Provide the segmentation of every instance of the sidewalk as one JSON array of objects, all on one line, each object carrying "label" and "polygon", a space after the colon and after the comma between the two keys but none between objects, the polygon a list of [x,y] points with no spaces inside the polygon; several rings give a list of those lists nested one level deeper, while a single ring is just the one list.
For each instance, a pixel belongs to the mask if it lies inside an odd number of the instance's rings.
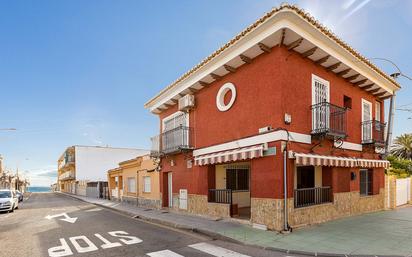
[{"label": "sidewalk", "polygon": [[349,255],[358,256],[362,255],[397,256],[410,256],[412,252],[412,247],[410,243],[412,238],[412,207],[391,211],[385,211],[337,220],[318,225],[297,230],[289,234],[282,234],[275,232],[255,229],[248,225],[239,223],[229,220],[215,220],[193,215],[141,208],[129,204],[68,194],[63,194],[77,199],[97,205],[115,210],[140,219],[177,228],[197,232],[215,238],[255,246],[266,249],[292,253],[308,254],[314,256],[345,256]]}]

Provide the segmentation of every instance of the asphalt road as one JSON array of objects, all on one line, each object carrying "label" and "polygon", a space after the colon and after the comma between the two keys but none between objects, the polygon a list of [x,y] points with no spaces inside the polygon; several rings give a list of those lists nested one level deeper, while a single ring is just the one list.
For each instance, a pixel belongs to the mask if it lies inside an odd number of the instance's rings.
[{"label": "asphalt road", "polygon": [[264,257],[269,256],[284,257],[292,255],[259,249],[252,247],[211,239],[194,233],[173,229],[156,224],[147,223],[122,214],[65,196],[52,193],[34,193],[18,207],[21,207],[13,213],[0,213],[0,257],[11,257],[86,256],[104,257],[108,256],[125,257],[149,256],[158,257],[205,256],[240,257],[255,256]]}]

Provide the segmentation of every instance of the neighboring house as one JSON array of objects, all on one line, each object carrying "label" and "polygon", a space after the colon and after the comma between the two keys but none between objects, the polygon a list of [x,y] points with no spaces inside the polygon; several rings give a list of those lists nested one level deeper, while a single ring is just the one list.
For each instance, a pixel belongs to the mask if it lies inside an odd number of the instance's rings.
[{"label": "neighboring house", "polygon": [[125,161],[119,163],[119,167],[109,170],[107,174],[109,183],[110,198],[114,200],[119,200],[131,203],[141,207],[152,208],[160,208],[161,204],[159,184],[159,172],[155,170],[157,166],[153,159],[150,158],[150,155],[144,155]]},{"label": "neighboring house", "polygon": [[96,197],[104,197],[108,195],[107,188],[107,177],[106,172],[110,169],[115,168],[119,162],[128,159],[141,155],[148,154],[147,150],[124,148],[119,148],[92,146],[72,146],[67,148],[58,160],[58,187],[60,191],[73,194]]},{"label": "neighboring house", "polygon": [[162,91],[144,105],[160,118],[160,135],[153,138],[152,156],[160,158],[161,169],[160,186],[163,207],[211,216],[243,218],[255,224],[266,225],[269,229],[280,230],[383,209],[384,205],[384,168],[390,164],[381,158],[385,127],[384,118],[384,100],[390,98],[400,87],[396,82],[306,13],[294,6],[285,5],[272,10]]},{"label": "neighboring house", "polygon": [[18,190],[23,193],[25,193],[30,183],[29,180],[20,174],[19,173],[17,169],[16,174],[14,174],[10,171],[6,171],[3,166],[3,158],[0,154],[0,189],[5,189]]}]

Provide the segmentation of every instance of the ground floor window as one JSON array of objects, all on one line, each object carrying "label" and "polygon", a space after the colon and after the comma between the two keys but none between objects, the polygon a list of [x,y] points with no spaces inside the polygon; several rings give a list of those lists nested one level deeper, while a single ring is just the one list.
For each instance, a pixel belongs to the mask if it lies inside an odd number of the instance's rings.
[{"label": "ground floor window", "polygon": [[234,191],[240,191],[240,190],[244,191],[248,191],[249,189],[249,169],[243,168],[228,168],[230,169],[226,169],[226,189],[230,189]]},{"label": "ground floor window", "polygon": [[149,176],[145,176],[143,179],[144,185],[143,192],[149,193],[150,191],[151,193],[151,177]]},{"label": "ground floor window", "polygon": [[373,193],[373,170],[363,169],[361,169],[360,172],[360,194],[363,196],[372,195]]},{"label": "ground floor window", "polygon": [[135,193],[136,191],[136,182],[135,178],[131,177],[129,177],[128,179],[127,177],[127,182],[128,192]]},{"label": "ground floor window", "polygon": [[315,167],[313,166],[298,166],[297,169],[297,189],[308,188],[314,188],[315,186]]}]

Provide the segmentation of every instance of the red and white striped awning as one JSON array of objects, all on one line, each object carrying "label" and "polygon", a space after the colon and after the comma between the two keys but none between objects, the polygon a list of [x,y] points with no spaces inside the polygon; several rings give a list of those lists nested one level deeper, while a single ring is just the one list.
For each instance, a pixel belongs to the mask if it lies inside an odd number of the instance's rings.
[{"label": "red and white striped awning", "polygon": [[389,168],[389,161],[384,160],[362,159],[350,157],[325,156],[321,155],[290,152],[289,156],[296,159],[296,164],[299,165],[327,166],[342,167],[351,167],[374,168],[381,167],[385,168]]},{"label": "red and white striped awning", "polygon": [[264,145],[256,145],[254,146],[246,147],[225,151],[208,154],[203,155],[195,156],[195,165],[201,166],[204,165],[214,164],[227,162],[244,160],[262,157],[263,155]]}]

